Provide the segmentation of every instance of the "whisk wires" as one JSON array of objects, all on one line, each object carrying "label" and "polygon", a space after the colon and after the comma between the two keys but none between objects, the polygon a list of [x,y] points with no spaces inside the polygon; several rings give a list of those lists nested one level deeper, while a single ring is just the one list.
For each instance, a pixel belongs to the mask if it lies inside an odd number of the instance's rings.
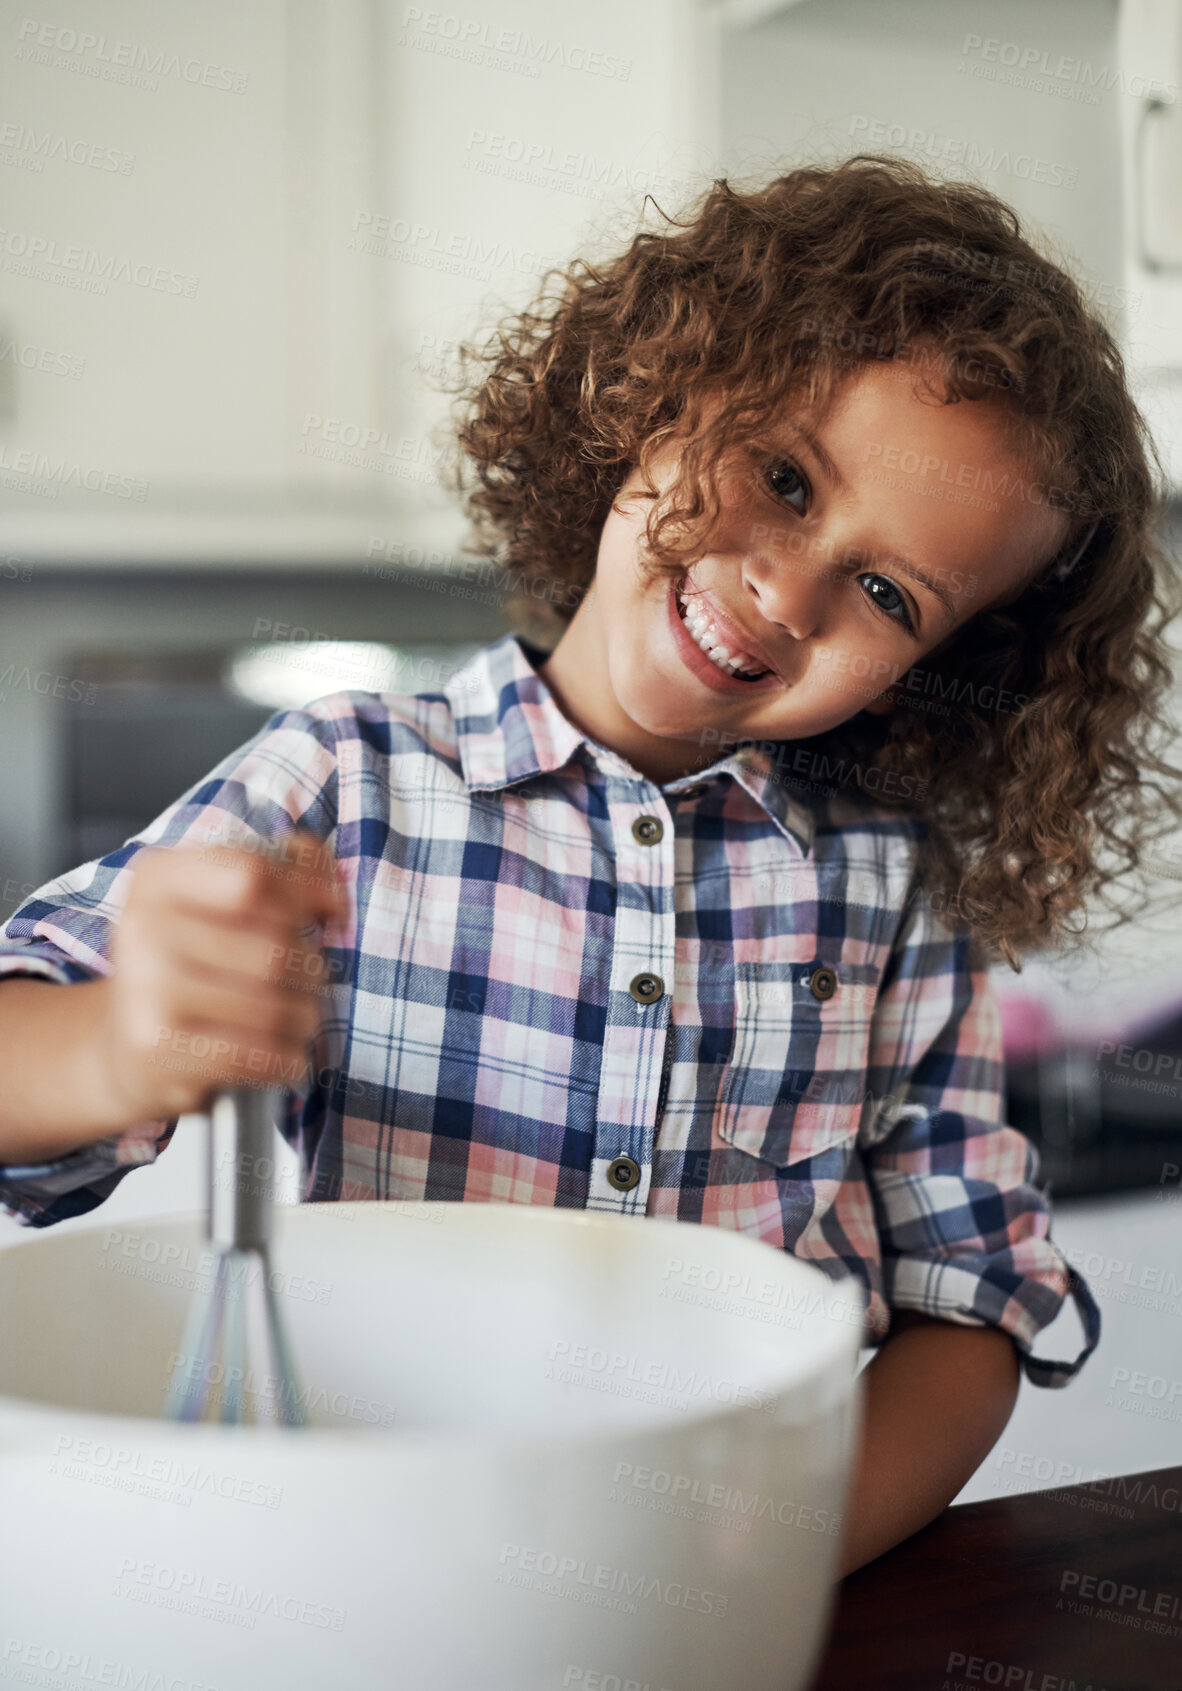
[{"label": "whisk wires", "polygon": [[[266,1155],[274,1133],[273,1098],[267,1092],[243,1088],[219,1096],[209,1117],[209,1205],[207,1235],[218,1252],[212,1282],[194,1299],[174,1362],[164,1405],[165,1417],[186,1422],[217,1419],[226,1424],[268,1421],[290,1426],[306,1425],[291,1346],[276,1294],[269,1253],[272,1198],[271,1182],[260,1171],[273,1165]],[[231,1187],[219,1182],[214,1154],[219,1142],[235,1168]],[[251,1359],[262,1357],[268,1366],[260,1384]]]}]

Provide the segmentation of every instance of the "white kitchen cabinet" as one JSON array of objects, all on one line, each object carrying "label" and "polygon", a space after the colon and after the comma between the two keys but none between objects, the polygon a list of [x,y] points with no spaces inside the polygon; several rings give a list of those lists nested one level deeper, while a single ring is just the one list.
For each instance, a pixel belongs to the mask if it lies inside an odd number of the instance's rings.
[{"label": "white kitchen cabinet", "polygon": [[6,501],[5,552],[40,560],[272,560],[279,565],[365,558],[378,537],[445,554],[462,532],[455,504],[437,491],[438,448],[428,434],[447,406],[426,387],[447,347],[491,311],[527,304],[547,262],[567,262],[610,223],[614,234],[637,227],[644,197],[712,168],[712,19],[691,0],[606,0],[593,9],[523,0],[467,0],[455,14],[380,0],[214,0],[200,7],[115,0],[101,8],[64,0],[49,22],[8,12],[1,63],[3,230],[0,234],[0,470]]},{"label": "white kitchen cabinet", "polygon": [[733,21],[722,33],[720,117],[722,151],[728,165],[760,173],[779,157],[828,162],[859,151],[911,159],[936,175],[979,182],[1014,207],[1034,242],[1057,247],[1117,330],[1124,332],[1119,121],[1120,108],[1133,102],[1117,86],[1117,4],[1109,0],[992,0],[988,5],[974,0],[809,0],[790,6],[767,0],[729,0]]},{"label": "white kitchen cabinet", "polygon": [[594,8],[523,0],[467,0],[456,12],[383,0],[212,0],[202,7],[63,0],[50,21],[11,10],[0,25],[0,185],[0,466],[7,555],[50,561],[271,561],[281,568],[386,555],[444,561],[464,532],[455,503],[437,487],[447,400],[436,389],[457,343],[531,301],[548,266],[615,250],[639,227],[659,224],[647,193],[672,212],[717,175],[757,180],[797,162],[863,150],[899,153],[993,187],[1079,272],[1122,340],[1169,459],[1182,435],[1174,371],[1182,368],[1182,227],[1178,222],[1182,0],[998,0],[989,6],[937,0],[605,0]]},{"label": "white kitchen cabinet", "polygon": [[1035,242],[1072,270],[1118,338],[1172,489],[1182,491],[1182,0],[977,0],[718,0],[721,39],[720,144],[727,167],[761,173],[777,157],[828,159],[857,151],[898,154],[939,173],[978,180],[1014,207]]},{"label": "white kitchen cabinet", "polygon": [[1166,87],[1122,107],[1122,140],[1126,185],[1123,247],[1128,288],[1142,307],[1128,339],[1127,353],[1134,390],[1158,446],[1166,475],[1175,490],[1182,490],[1182,0],[1123,0],[1120,12],[1120,50],[1125,61],[1153,64]]}]

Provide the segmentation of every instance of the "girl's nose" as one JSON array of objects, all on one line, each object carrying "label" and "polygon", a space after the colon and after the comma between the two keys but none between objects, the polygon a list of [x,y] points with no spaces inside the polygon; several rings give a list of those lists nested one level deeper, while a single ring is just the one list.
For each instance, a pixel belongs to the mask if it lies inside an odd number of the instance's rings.
[{"label": "girl's nose", "polygon": [[823,621],[827,595],[832,591],[831,572],[824,558],[802,547],[798,550],[776,548],[756,550],[747,554],[743,567],[744,591],[759,616],[800,642],[816,634]]}]

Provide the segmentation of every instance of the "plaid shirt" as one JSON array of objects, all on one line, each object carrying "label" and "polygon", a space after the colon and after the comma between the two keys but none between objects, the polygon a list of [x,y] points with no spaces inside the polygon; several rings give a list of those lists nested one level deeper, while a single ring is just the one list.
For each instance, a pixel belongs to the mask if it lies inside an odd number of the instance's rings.
[{"label": "plaid shirt", "polygon": [[[110,972],[109,945],[138,851],[147,845],[256,840],[304,826],[329,843],[351,890],[350,918],[325,950],[332,982],[307,1082],[289,1093],[281,1128],[300,1156],[303,1201],[386,1198],[515,1202],[668,1217],[743,1230],[838,1277],[855,1274],[866,1289],[865,1345],[886,1337],[892,1307],[1008,1332],[1032,1383],[1063,1386],[1098,1344],[1101,1316],[1086,1284],[1052,1244],[1035,1147],[1002,1120],[1001,1020],[990,982],[967,936],[944,926],[919,893],[912,868],[920,821],[800,777],[799,746],[746,743],[699,774],[656,785],[563,716],[537,669],[544,654],[509,634],[479,653],[439,691],[405,696],[348,691],[281,713],[122,848],[44,885],[11,917],[0,943],[0,970],[74,982]],[[94,1208],[132,1167],[164,1150],[176,1123],[161,1123],[155,1142],[118,1134],[38,1167],[0,1167],[0,1203],[25,1224],[41,1227]],[[1082,1318],[1085,1346],[1072,1364],[1033,1358],[1030,1345],[1071,1294]]]}]

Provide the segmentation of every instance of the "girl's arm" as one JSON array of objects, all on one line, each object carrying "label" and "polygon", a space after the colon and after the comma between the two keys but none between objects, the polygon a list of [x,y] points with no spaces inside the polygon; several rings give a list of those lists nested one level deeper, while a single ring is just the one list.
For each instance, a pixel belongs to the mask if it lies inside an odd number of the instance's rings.
[{"label": "girl's arm", "polygon": [[1017,1351],[1007,1334],[996,1327],[964,1326],[909,1311],[893,1311],[891,1333],[863,1371],[863,1427],[847,1509],[840,1577],[844,1577],[915,1533],[943,1510],[980,1465],[1005,1428],[1016,1400],[1020,1379]]}]

